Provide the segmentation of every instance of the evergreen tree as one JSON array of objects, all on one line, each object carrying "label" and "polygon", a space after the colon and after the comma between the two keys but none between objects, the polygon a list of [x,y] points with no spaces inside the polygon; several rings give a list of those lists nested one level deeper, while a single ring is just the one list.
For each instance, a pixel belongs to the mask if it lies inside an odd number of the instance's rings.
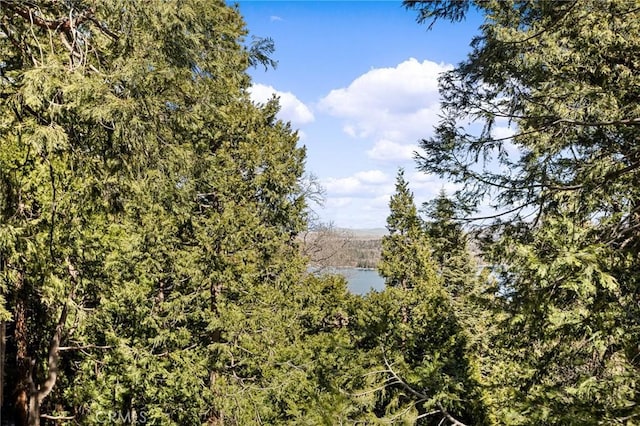
[{"label": "evergreen tree", "polygon": [[[334,403],[335,387],[318,396],[313,390],[322,375],[300,359],[337,332],[335,350],[340,351],[340,327],[316,331],[301,313],[311,294],[304,293],[304,263],[294,237],[305,225],[305,201],[300,183],[305,155],[289,125],[276,120],[277,101],[255,106],[249,99],[246,66],[268,57],[243,48],[244,25],[237,11],[224,3],[200,0],[136,2],[107,1],[99,2],[0,2],[0,80],[0,227],[0,258],[4,303],[0,312],[8,334],[3,404],[14,409],[16,424],[38,425],[42,416],[92,425],[112,421],[164,424],[236,424],[293,422]],[[346,288],[325,283],[325,300],[343,300]],[[314,316],[339,317],[339,308],[330,303]],[[297,395],[315,395],[318,401],[301,410]],[[331,351],[317,355],[318,363],[325,362]],[[310,379],[299,380],[302,367]]]},{"label": "evergreen tree", "polygon": [[469,248],[468,238],[461,225],[455,219],[455,207],[453,202],[447,197],[445,193],[441,192],[438,197],[426,206],[426,212],[430,220],[425,223],[425,229],[433,250],[433,257],[446,288],[456,301],[474,291],[474,283],[477,277],[477,263],[470,253]]},{"label": "evergreen tree", "polygon": [[431,256],[431,249],[425,233],[413,199],[413,195],[408,187],[408,183],[404,179],[404,172],[400,170],[397,177],[395,194],[391,197],[389,205],[390,213],[387,219],[387,229],[389,234],[383,237],[381,259],[379,266],[379,272],[385,279],[387,287],[396,287],[406,291],[413,288],[421,281],[433,280],[435,271]]},{"label": "evergreen tree", "polygon": [[373,363],[360,392],[356,393],[369,416],[363,417],[369,420],[380,419],[431,424],[445,423],[456,424],[464,423],[483,424],[485,415],[479,399],[478,387],[474,379],[465,353],[466,341],[464,333],[456,317],[450,297],[436,273],[428,238],[424,230],[407,183],[401,170],[397,176],[396,193],[391,197],[388,221],[389,235],[384,237],[380,273],[386,278],[387,286],[383,292],[370,295],[358,317],[362,327],[359,347],[368,351],[368,363]]},{"label": "evergreen tree", "polygon": [[[637,388],[640,330],[638,303],[638,197],[638,73],[634,72],[640,50],[640,17],[637,3],[628,1],[540,2],[408,2],[404,4],[419,10],[419,21],[462,20],[472,4],[486,18],[467,60],[441,78],[444,115],[434,138],[422,142],[426,155],[419,160],[423,170],[449,177],[463,185],[456,198],[471,209],[488,198],[493,198],[502,218],[485,232],[493,246],[491,262],[500,276],[504,309],[507,314],[501,348],[510,373],[504,375],[497,408],[504,423],[529,424],[584,424],[633,422],[640,410]],[[495,127],[510,124],[515,133],[511,138],[496,138]],[[472,117],[485,125],[480,133],[459,125]]]},{"label": "evergreen tree", "polygon": [[[470,374],[481,386],[482,401],[486,405],[490,405],[492,398],[489,389],[493,389],[495,377],[505,365],[499,362],[503,359],[495,347],[495,340],[499,333],[496,325],[502,316],[499,312],[496,281],[488,267],[480,268],[478,255],[474,255],[470,250],[469,237],[458,220],[455,203],[442,191],[437,198],[424,205],[429,220],[425,221],[425,229],[433,249],[433,257],[437,266],[437,271],[445,289],[451,297],[453,307],[466,339],[465,355],[470,363]],[[488,421],[500,423],[490,408],[487,412]]]}]

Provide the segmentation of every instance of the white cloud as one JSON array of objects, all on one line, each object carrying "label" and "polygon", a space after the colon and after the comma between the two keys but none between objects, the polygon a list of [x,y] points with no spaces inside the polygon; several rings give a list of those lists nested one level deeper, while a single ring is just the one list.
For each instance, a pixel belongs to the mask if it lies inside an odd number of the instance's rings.
[{"label": "white cloud", "polygon": [[[383,227],[389,213],[388,206],[391,195],[395,192],[395,167],[402,164],[406,169],[410,187],[414,193],[416,205],[420,207],[423,202],[434,198],[442,188],[453,189],[435,176],[430,176],[420,172],[412,173],[414,152],[424,153],[418,144],[421,139],[431,137],[440,115],[440,96],[438,90],[438,76],[453,67],[449,65],[427,61],[421,61],[411,58],[394,67],[373,69],[353,80],[349,85],[331,91],[316,104],[315,111],[337,118],[344,133],[361,145],[363,154],[354,159],[355,170],[345,171],[346,175],[323,179],[322,183],[327,191],[327,200],[323,213],[324,217],[331,218],[338,226],[353,227]],[[374,169],[368,169],[366,164],[376,164]]]},{"label": "white cloud", "polygon": [[364,198],[378,195],[382,192],[387,192],[393,189],[393,180],[389,175],[380,170],[358,171],[351,176],[339,178],[327,178],[322,181],[323,188],[325,188],[330,199],[335,196],[348,196],[358,198]]},{"label": "white cloud", "polygon": [[419,151],[419,147],[416,145],[405,145],[385,139],[382,139],[377,141],[371,149],[367,151],[367,156],[372,159],[384,161],[404,161],[413,159],[414,152]]},{"label": "white cloud", "polygon": [[355,173],[355,177],[364,183],[373,184],[379,184],[384,183],[389,181],[389,177],[383,172],[379,170],[371,170]]},{"label": "white cloud", "polygon": [[[389,215],[389,204],[390,198],[395,191],[395,176],[390,173],[375,169],[373,170],[360,171],[346,177],[323,179],[323,185],[327,191],[327,200],[323,209],[323,217],[329,217],[339,226],[356,228],[377,227],[384,227],[386,217]],[[406,171],[405,177],[414,196],[414,201],[418,209],[425,202],[436,198],[442,189],[451,196],[460,186],[446,182],[433,175],[418,171]]]},{"label": "white cloud", "polygon": [[251,99],[255,102],[264,103],[271,99],[274,95],[279,97],[280,109],[278,117],[284,121],[289,121],[296,126],[313,122],[315,118],[311,110],[291,92],[282,92],[275,89],[271,86],[260,84],[254,84],[249,90]]},{"label": "white cloud", "polygon": [[390,195],[394,190],[394,176],[377,169],[370,169],[356,172],[346,177],[324,179],[322,183],[327,191],[327,201],[322,212],[340,226],[360,228],[384,226],[384,219],[388,214],[388,204]]},{"label": "white cloud", "polygon": [[323,186],[329,194],[344,195],[351,195],[355,193],[360,192],[363,188],[362,182],[355,176],[343,178],[329,178],[323,181]]},{"label": "white cloud", "polygon": [[357,138],[372,137],[380,141],[382,139],[398,144],[412,143],[431,134],[433,126],[437,123],[440,109],[437,77],[443,72],[452,68],[450,65],[428,61],[420,62],[412,57],[393,68],[380,68],[371,70],[357,78],[347,87],[333,90],[319,102],[319,108],[329,114],[344,120],[343,130],[352,137]]},{"label": "white cloud", "polygon": [[353,228],[377,228],[385,226],[385,219],[388,215],[388,205],[390,195],[386,194],[378,196],[364,199],[352,197],[342,197],[332,198],[325,204],[324,213],[333,220],[337,226]]},{"label": "white cloud", "polygon": [[332,90],[322,101],[325,107],[334,115],[343,116],[358,117],[362,115],[363,109],[382,109],[397,113],[412,112],[437,99],[438,92],[437,79],[439,74],[449,68],[448,66],[428,61],[419,62],[413,57],[394,68],[385,68],[373,69],[354,80],[347,88]]},{"label": "white cloud", "polygon": [[283,21],[283,18],[279,16],[275,15],[271,15],[273,16],[270,16],[270,21],[273,22],[279,21]]},{"label": "white cloud", "polygon": [[516,132],[516,131],[513,127],[505,126],[495,126],[492,130],[492,137],[496,139],[505,139],[505,140],[512,137]]},{"label": "white cloud", "polygon": [[325,206],[327,208],[344,208],[352,204],[352,203],[354,199],[350,197],[333,197],[326,201],[327,202]]}]

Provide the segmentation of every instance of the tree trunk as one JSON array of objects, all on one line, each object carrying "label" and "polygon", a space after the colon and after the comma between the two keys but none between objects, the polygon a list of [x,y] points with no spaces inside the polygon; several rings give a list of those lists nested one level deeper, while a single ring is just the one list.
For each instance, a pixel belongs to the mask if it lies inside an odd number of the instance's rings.
[{"label": "tree trunk", "polygon": [[24,275],[23,271],[19,271],[15,285],[16,296],[15,317],[15,327],[14,336],[16,347],[16,357],[17,377],[15,389],[15,396],[14,405],[16,412],[16,424],[19,426],[28,426],[28,419],[29,385],[31,381],[31,361],[28,355],[27,343],[28,341],[27,319],[25,301],[23,292],[24,284]]},{"label": "tree trunk", "polygon": [[55,332],[51,339],[48,355],[47,367],[48,371],[47,377],[41,385],[36,386],[33,381],[33,375],[29,374],[30,387],[28,409],[28,426],[40,426],[40,408],[43,401],[50,393],[53,389],[57,380],[59,357],[59,347],[66,321],[68,309],[68,300],[63,308],[57,324]]},{"label": "tree trunk", "polygon": [[[0,325],[0,408],[4,406],[4,381],[5,363],[6,341],[6,322],[1,320]],[[0,415],[0,425],[2,422],[1,413]]]},{"label": "tree trunk", "polygon": [[28,414],[28,426],[40,426],[40,403],[38,400],[37,395],[32,395],[29,401]]},{"label": "tree trunk", "polygon": [[34,378],[34,370],[35,363],[28,355],[28,330],[25,297],[23,292],[24,282],[23,272],[19,272],[16,284],[16,292],[17,296],[15,312],[15,323],[16,359],[18,374],[16,386],[16,398],[15,403],[17,422],[17,426],[40,426],[40,409],[42,402],[54,388],[58,376],[59,348],[67,317],[69,302],[72,298],[76,283],[76,273],[70,266],[73,288],[63,307],[50,343],[47,362],[47,376],[43,383],[36,385]]}]

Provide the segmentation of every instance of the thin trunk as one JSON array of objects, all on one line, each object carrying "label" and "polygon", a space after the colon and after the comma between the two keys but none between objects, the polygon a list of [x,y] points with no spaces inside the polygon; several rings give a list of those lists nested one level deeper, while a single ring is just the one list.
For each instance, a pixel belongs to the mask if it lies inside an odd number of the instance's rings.
[{"label": "thin trunk", "polygon": [[[0,325],[0,407],[4,406],[4,382],[5,363],[6,341],[6,322],[1,320]],[[2,420],[0,416],[0,425]]]},{"label": "thin trunk", "polygon": [[68,300],[63,308],[57,324],[56,329],[52,337],[48,354],[48,363],[47,361],[48,372],[47,377],[43,383],[36,388],[32,380],[31,393],[29,403],[29,419],[28,426],[40,426],[40,408],[43,401],[51,392],[56,384],[58,373],[59,353],[59,349],[63,331],[66,323],[68,308]]},{"label": "thin trunk", "polygon": [[[46,399],[53,389],[56,383],[58,375],[59,353],[60,344],[67,319],[69,302],[73,299],[73,295],[77,284],[77,278],[78,274],[67,258],[68,266],[72,284],[72,289],[63,307],[54,332],[50,342],[47,361],[47,376],[43,383],[37,385],[34,381],[33,369],[34,363],[29,359],[29,367],[27,371],[26,378],[28,392],[26,396],[28,397],[25,402],[27,413],[26,426],[40,426],[40,410],[42,402]],[[26,344],[24,348],[26,355]],[[25,325],[25,334],[26,332],[26,323]]]},{"label": "thin trunk", "polygon": [[16,347],[16,356],[17,376],[14,405],[16,412],[17,426],[28,426],[28,411],[29,393],[31,378],[31,361],[28,356],[27,343],[28,330],[27,329],[27,318],[25,300],[23,292],[24,284],[24,275],[23,271],[19,271],[15,285],[15,290],[17,294],[15,312],[15,327],[14,336]]},{"label": "thin trunk", "polygon": [[36,397],[32,395],[29,401],[28,408],[29,412],[28,413],[28,426],[40,426],[40,405],[37,401]]},{"label": "thin trunk", "polygon": [[[210,292],[211,292],[210,296],[211,310],[217,315],[219,314],[218,307],[219,298],[223,289],[223,284],[219,282],[211,283]],[[224,413],[216,408],[207,421],[207,425],[212,426],[224,426]],[[210,387],[215,395],[219,396],[219,391],[215,387],[218,377],[218,373],[215,369],[210,371]],[[219,343],[221,340],[221,329],[217,329],[212,332],[211,338],[212,343]]]}]

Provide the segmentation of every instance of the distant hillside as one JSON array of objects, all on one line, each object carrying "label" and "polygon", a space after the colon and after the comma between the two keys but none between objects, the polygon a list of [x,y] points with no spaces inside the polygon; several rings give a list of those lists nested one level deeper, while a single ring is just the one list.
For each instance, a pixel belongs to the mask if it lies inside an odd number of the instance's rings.
[{"label": "distant hillside", "polygon": [[350,229],[348,228],[337,228],[337,232],[342,232],[349,235],[354,239],[359,239],[372,240],[381,239],[383,236],[388,234],[388,230],[385,228]]},{"label": "distant hillside", "polygon": [[309,231],[300,236],[303,251],[310,259],[311,267],[348,267],[375,268],[380,259],[382,237],[387,233],[386,229],[349,229],[324,227],[320,229]]}]

